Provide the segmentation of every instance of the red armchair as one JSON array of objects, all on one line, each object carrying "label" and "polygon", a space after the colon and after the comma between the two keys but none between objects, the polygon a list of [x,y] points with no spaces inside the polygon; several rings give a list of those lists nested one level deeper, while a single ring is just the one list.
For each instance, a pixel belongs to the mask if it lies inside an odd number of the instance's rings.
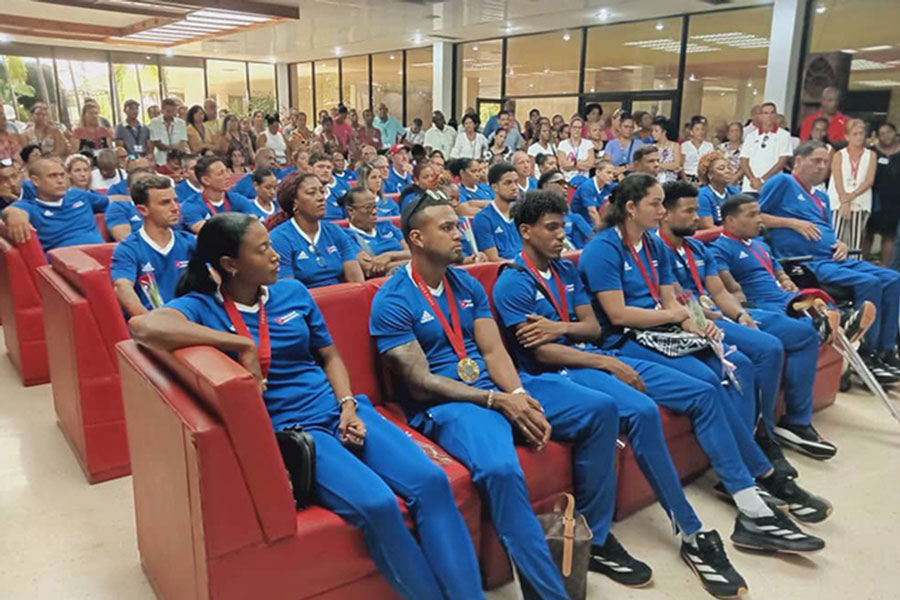
[{"label": "red armchair", "polygon": [[72,447],[89,482],[94,483],[126,475],[130,472],[121,389],[114,348],[115,344],[130,337],[121,309],[114,293],[109,274],[109,265],[115,244],[62,248],[49,252],[52,265],[39,268],[38,285],[43,301],[54,406],[61,429]]},{"label": "red armchair", "polygon": [[12,241],[0,234],[0,313],[4,327],[3,332],[8,354],[24,385],[30,386],[49,382],[49,371],[45,339],[42,304],[36,282],[38,266],[46,265],[46,259],[36,235],[32,235],[29,241],[19,246],[14,245]]}]

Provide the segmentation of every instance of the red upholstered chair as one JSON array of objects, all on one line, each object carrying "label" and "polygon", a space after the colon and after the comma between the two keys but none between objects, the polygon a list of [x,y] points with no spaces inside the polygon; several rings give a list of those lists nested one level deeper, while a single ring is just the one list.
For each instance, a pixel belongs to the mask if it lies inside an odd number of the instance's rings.
[{"label": "red upholstered chair", "polygon": [[36,235],[32,235],[26,243],[16,247],[0,230],[0,313],[2,317],[4,337],[8,354],[24,385],[29,386],[49,382],[49,374],[41,300],[36,283],[38,266],[46,265],[46,259]]},{"label": "red upholstered chair", "polygon": [[[353,597],[377,599],[396,598],[369,558],[361,533],[331,512],[315,506],[297,513],[265,408],[255,382],[245,370],[217,350],[195,347],[163,355],[142,350],[129,340],[117,345],[121,374],[133,474],[138,543],[144,568],[157,594],[166,598],[245,598],[249,597],[339,599]],[[363,284],[345,284],[313,292],[350,372],[353,389],[380,405],[381,396],[367,332],[368,310],[367,294]],[[445,469],[475,544],[479,548],[481,505],[467,472],[439,448],[407,428],[407,432]]]},{"label": "red upholstered chair", "polygon": [[694,234],[693,238],[706,244],[708,244],[715,240],[721,235],[723,228],[720,226],[712,228],[698,231]]},{"label": "red upholstered chair", "polygon": [[51,379],[55,411],[60,425],[90,484],[126,475],[130,472],[121,390],[114,345],[130,337],[121,308],[114,293],[109,273],[109,266],[115,243],[102,245],[61,248],[48,253],[52,265],[39,268],[38,286],[43,301]]},{"label": "red upholstered chair", "polygon": [[95,213],[95,219],[96,225],[102,239],[107,242],[112,242],[114,241],[111,236],[106,225],[104,213]]}]

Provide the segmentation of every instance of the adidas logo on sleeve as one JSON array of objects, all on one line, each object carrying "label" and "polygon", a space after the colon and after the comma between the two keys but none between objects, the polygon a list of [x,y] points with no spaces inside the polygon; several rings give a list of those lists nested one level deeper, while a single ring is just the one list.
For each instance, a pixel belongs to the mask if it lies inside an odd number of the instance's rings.
[{"label": "adidas logo on sleeve", "polygon": [[499,226],[494,230],[494,233],[501,234],[502,234],[504,230],[503,229],[501,226]]},{"label": "adidas logo on sleeve", "polygon": [[743,259],[748,257],[749,255],[745,252],[742,249],[739,254],[739,259]]},{"label": "adidas logo on sleeve", "polygon": [[420,319],[420,324],[425,324],[430,322],[434,320],[435,318],[432,314],[427,311],[423,311],[423,313]]}]

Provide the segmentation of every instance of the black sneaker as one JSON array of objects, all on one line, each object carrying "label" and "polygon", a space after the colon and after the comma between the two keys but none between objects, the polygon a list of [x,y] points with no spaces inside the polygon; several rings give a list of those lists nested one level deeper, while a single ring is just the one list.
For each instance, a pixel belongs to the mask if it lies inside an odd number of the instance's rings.
[{"label": "black sneaker", "polygon": [[756,438],[757,443],[769,460],[776,472],[789,477],[795,478],[799,476],[798,472],[788,461],[785,457],[778,443],[771,438],[767,433],[761,433]]},{"label": "black sneaker", "polygon": [[728,559],[721,537],[714,529],[708,532],[699,532],[696,536],[696,547],[686,542],[682,542],[680,554],[685,563],[691,568],[707,592],[718,598],[738,598],[748,591],[747,583],[743,578],[733,567]]},{"label": "black sneaker", "polygon": [[875,320],[876,314],[876,307],[870,302],[866,301],[861,308],[844,311],[841,316],[840,324],[848,340],[852,343],[854,343],[863,337]]},{"label": "black sneaker", "polygon": [[591,551],[590,570],[603,574],[618,583],[630,587],[643,587],[651,581],[652,573],[650,566],[630,556],[610,531],[603,546],[593,545]]},{"label": "black sneaker", "polygon": [[775,511],[772,516],[752,518],[742,513],[738,514],[731,540],[736,546],[749,549],[768,551],[795,553],[815,552],[825,547],[825,542],[820,538],[804,533],[790,518],[779,511]]},{"label": "black sneaker", "polygon": [[900,375],[900,356],[898,356],[897,349],[886,351],[881,353],[879,357],[881,360],[883,366],[891,370],[892,373],[896,375]]},{"label": "black sneaker", "polygon": [[[758,486],[757,491],[761,498],[766,504],[770,508],[781,512],[787,514],[789,509],[788,502],[774,496]],[[722,482],[718,482],[714,485],[713,489],[721,498],[735,505],[733,497],[727,491]]]},{"label": "black sneaker", "polygon": [[[776,437],[780,443],[801,453],[819,460],[827,460],[834,457],[837,452],[836,446],[826,440],[816,431],[812,425],[796,425],[780,424],[775,427],[774,432]],[[788,477],[797,477],[793,475]]]},{"label": "black sneaker", "polygon": [[793,479],[774,474],[767,478],[759,480],[760,486],[776,497],[786,502],[790,513],[794,518],[807,523],[818,523],[825,520],[833,511],[832,505],[825,499],[814,495],[800,488]]},{"label": "black sneaker", "polygon": [[884,385],[897,383],[900,379],[900,376],[896,375],[888,369],[878,356],[872,353],[862,353],[861,351],[860,355],[867,368],[869,369],[879,384]]}]

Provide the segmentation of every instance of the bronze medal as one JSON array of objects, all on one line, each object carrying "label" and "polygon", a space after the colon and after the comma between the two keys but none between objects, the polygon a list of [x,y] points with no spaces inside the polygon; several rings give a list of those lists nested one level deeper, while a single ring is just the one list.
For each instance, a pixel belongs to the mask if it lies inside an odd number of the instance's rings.
[{"label": "bronze medal", "polygon": [[468,357],[466,357],[458,361],[457,370],[457,374],[462,381],[466,383],[473,383],[478,379],[480,372],[479,366],[476,361]]}]

